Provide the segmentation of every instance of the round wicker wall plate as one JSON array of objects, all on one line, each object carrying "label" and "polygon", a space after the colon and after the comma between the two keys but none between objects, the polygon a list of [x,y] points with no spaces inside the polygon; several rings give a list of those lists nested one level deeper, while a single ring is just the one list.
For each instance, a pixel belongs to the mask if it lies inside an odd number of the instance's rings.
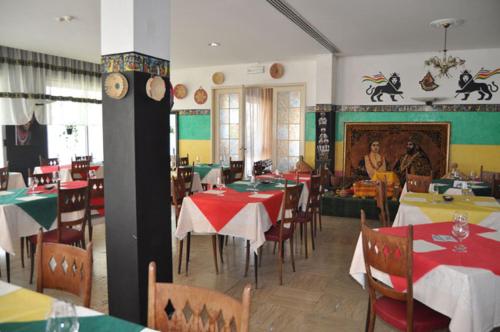
[{"label": "round wicker wall plate", "polygon": [[284,67],[282,64],[278,63],[274,63],[270,68],[270,76],[275,79],[277,79],[281,78],[284,74]]},{"label": "round wicker wall plate", "polygon": [[128,83],[127,79],[123,74],[119,73],[110,73],[106,78],[104,84],[104,89],[106,94],[111,98],[118,100],[124,98],[128,91]]},{"label": "round wicker wall plate", "polygon": [[217,72],[212,75],[212,79],[213,83],[219,85],[225,82],[225,77],[223,73],[221,72]]},{"label": "round wicker wall plate", "polygon": [[202,88],[201,87],[195,92],[194,97],[194,99],[197,104],[204,104],[207,100],[208,96],[206,91]]},{"label": "round wicker wall plate", "polygon": [[182,99],[186,97],[187,93],[187,89],[185,85],[181,84],[176,84],[174,88],[174,96],[179,99]]},{"label": "round wicker wall plate", "polygon": [[146,86],[146,92],[148,96],[152,99],[156,101],[160,101],[164,98],[166,91],[166,84],[164,80],[159,76],[154,76],[156,77],[152,77],[147,81]]}]

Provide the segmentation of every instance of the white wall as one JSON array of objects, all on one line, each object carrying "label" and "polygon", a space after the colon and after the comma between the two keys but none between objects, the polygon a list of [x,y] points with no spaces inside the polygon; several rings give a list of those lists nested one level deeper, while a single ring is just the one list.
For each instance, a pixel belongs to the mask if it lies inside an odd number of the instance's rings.
[{"label": "white wall", "polygon": [[[306,106],[312,106],[316,105],[316,59],[296,61],[279,61],[284,67],[284,74],[282,78],[278,79],[273,79],[269,74],[269,68],[272,63],[246,64],[182,69],[175,69],[175,63],[171,63],[171,80],[173,86],[180,83],[184,84],[187,87],[188,93],[186,97],[182,99],[175,98],[174,109],[210,109],[212,104],[211,98],[212,96],[211,89],[227,87],[232,87],[244,85],[275,85],[297,83],[305,83],[306,89]],[[195,103],[194,98],[194,93],[200,86],[208,92],[208,98],[205,104],[201,105]],[[247,67],[264,64],[265,70],[264,74],[247,74]],[[215,85],[212,81],[212,74],[216,72],[222,72],[225,76],[225,82],[220,85]]]},{"label": "white wall", "polygon": [[[455,98],[455,90],[459,90],[458,81],[460,73],[466,68],[473,76],[483,67],[489,70],[500,68],[500,49],[483,49],[477,50],[449,51],[449,55],[457,56],[467,61],[460,69],[451,69],[452,78],[438,78],[434,71],[430,70],[439,86],[435,91],[426,92],[420,88],[419,82],[430,68],[424,65],[425,60],[440,53],[420,53],[365,56],[351,56],[339,57],[336,64],[335,98],[334,103],[340,105],[365,105],[388,104],[419,104],[412,97],[430,96],[448,98],[436,103],[455,104],[500,103],[500,91],[493,94],[493,98],[489,101],[478,101],[479,94],[475,92],[470,95],[467,101],[461,101],[463,94]],[[396,96],[397,102],[392,102],[388,95],[382,96],[383,102],[379,103],[371,102],[370,97],[365,92],[371,83],[362,81],[362,76],[376,74],[380,71],[388,78],[394,71],[400,75],[402,84],[401,89],[404,93],[404,100]],[[493,81],[500,86],[500,73],[485,80],[476,80],[482,83],[489,83]]]}]

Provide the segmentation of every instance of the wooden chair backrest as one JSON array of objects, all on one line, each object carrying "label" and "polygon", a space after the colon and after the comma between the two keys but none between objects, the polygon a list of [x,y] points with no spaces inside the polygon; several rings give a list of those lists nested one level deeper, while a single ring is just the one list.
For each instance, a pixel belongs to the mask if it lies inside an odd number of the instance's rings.
[{"label": "wooden chair backrest", "polygon": [[82,156],[75,156],[75,161],[85,161],[92,162],[93,158],[92,155],[84,155]]},{"label": "wooden chair backrest", "polygon": [[[377,293],[398,300],[407,302],[407,318],[408,326],[413,326],[413,282],[412,278],[413,274],[413,225],[408,225],[408,235],[403,237],[385,234],[371,229],[366,225],[366,218],[364,210],[361,210],[361,228],[363,252],[367,277],[369,294],[371,303],[374,304],[377,298]],[[393,276],[397,276],[405,278],[407,284],[406,291],[400,292],[384,284],[373,277],[371,268],[373,268]]]},{"label": "wooden chair backrest", "polygon": [[6,167],[0,168],[0,190],[3,191],[8,189],[9,179],[9,170],[7,165]]},{"label": "wooden chair backrest", "polygon": [[182,179],[185,186],[186,191],[187,195],[190,195],[192,190],[192,186],[194,173],[194,167],[190,166],[183,166],[177,168],[177,178],[181,178]]},{"label": "wooden chair backrest", "polygon": [[310,179],[309,193],[308,206],[307,211],[310,211],[310,209],[315,208],[319,208],[321,204],[321,176],[319,175],[312,175]]},{"label": "wooden chair backrest", "polygon": [[202,331],[225,332],[233,331],[244,332],[249,332],[250,298],[251,285],[247,284],[244,288],[241,302],[225,294],[213,290],[183,285],[168,283],[157,283],[156,278],[156,263],[152,261],[149,265],[148,304],[148,327],[159,331],[194,332]]},{"label": "wooden chair backrest", "polygon": [[[89,197],[89,203],[90,209],[99,209],[104,208],[104,202],[105,201],[99,200],[104,198],[104,179],[102,178],[98,178],[94,179],[88,179]],[[96,203],[96,199],[98,199],[97,202],[99,203]]]},{"label": "wooden chair backrest", "polygon": [[230,160],[230,171],[232,175],[232,181],[239,181],[243,179],[244,175],[244,160],[240,161],[236,161]]},{"label": "wooden chair backrest", "polygon": [[500,178],[497,178],[493,180],[492,191],[492,196],[497,199],[499,199],[500,197]]},{"label": "wooden chair backrest", "polygon": [[63,290],[81,297],[83,301],[83,306],[90,308],[91,296],[93,263],[92,256],[92,242],[87,244],[86,250],[74,246],[57,243],[42,242],[42,232],[40,231],[38,235],[37,245],[35,258],[37,275],[36,286],[37,291],[43,293],[44,288]]},{"label": "wooden chair backrest", "polygon": [[41,173],[39,174],[32,174],[32,175],[37,181],[38,185],[42,186],[43,185],[56,183],[56,182],[53,177],[53,173]]},{"label": "wooden chair backrest", "polygon": [[297,180],[297,184],[289,186],[287,180],[285,180],[285,186],[284,195],[282,203],[281,216],[281,220],[279,224],[280,228],[279,236],[282,237],[283,229],[290,227],[293,234],[295,224],[295,220],[298,213],[301,188]]},{"label": "wooden chair backrest", "polygon": [[406,174],[406,178],[407,188],[408,192],[421,193],[428,193],[429,191],[429,187],[432,181],[432,176],[427,176],[410,174]]},{"label": "wooden chair backrest", "polygon": [[484,170],[483,164],[482,166],[481,164],[480,171],[480,180],[491,185],[492,185],[495,179],[500,178],[500,173],[495,172],[491,171]]},{"label": "wooden chair backrest", "polygon": [[179,162],[178,160],[177,166],[189,166],[189,155],[188,153],[186,157],[179,157]]},{"label": "wooden chair backrest", "polygon": [[172,180],[172,203],[174,204],[175,210],[176,224],[179,216],[182,203],[183,200],[186,195],[186,188],[182,177],[172,177],[171,182]]},{"label": "wooden chair backrest", "polygon": [[263,175],[264,173],[264,167],[262,163],[262,161],[256,161],[255,163],[254,161],[252,173],[255,176]]},{"label": "wooden chair backrest", "polygon": [[222,176],[222,180],[224,184],[228,184],[232,183],[232,177],[231,170],[228,168],[222,168],[221,171]]},{"label": "wooden chair backrest", "polygon": [[389,227],[390,225],[390,220],[388,207],[387,194],[387,185],[385,181],[377,181],[376,184],[376,201],[377,207],[379,210],[379,217],[382,224],[382,227]]},{"label": "wooden chair backrest", "polygon": [[39,162],[40,166],[54,166],[59,165],[59,161],[58,158],[43,158],[43,157],[39,155]]},{"label": "wooden chair backrest", "polygon": [[86,181],[88,178],[88,174],[90,167],[90,161],[84,161],[72,161],[71,166],[71,176],[73,180],[82,180]]},{"label": "wooden chair backrest", "polygon": [[[88,221],[89,213],[89,187],[85,186],[80,188],[62,189],[58,183],[57,212],[57,217],[58,229],[57,227],[58,242],[61,242],[61,231],[63,227],[69,227],[80,226],[84,235],[85,228]],[[68,221],[67,214],[72,212],[76,212],[76,215],[81,215],[81,217],[69,220]]]}]

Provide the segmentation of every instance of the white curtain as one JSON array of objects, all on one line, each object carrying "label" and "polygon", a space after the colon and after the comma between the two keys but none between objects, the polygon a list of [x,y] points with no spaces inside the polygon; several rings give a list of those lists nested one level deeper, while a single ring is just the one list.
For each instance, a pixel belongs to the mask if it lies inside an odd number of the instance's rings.
[{"label": "white curtain", "polygon": [[85,125],[101,121],[94,118],[100,116],[101,104],[101,88],[100,65],[81,61],[21,50],[0,46],[0,125],[22,125],[31,120],[34,114],[39,123],[43,124],[66,125]]}]

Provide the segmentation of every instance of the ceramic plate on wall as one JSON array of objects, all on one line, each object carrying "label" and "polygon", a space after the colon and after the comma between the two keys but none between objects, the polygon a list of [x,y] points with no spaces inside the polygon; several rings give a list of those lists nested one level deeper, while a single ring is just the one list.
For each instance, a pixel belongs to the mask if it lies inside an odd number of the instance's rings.
[{"label": "ceramic plate on wall", "polygon": [[281,78],[284,74],[284,67],[282,64],[278,63],[274,63],[270,68],[270,76],[275,79],[277,79]]},{"label": "ceramic plate on wall", "polygon": [[178,99],[182,99],[186,97],[187,93],[187,89],[185,85],[181,84],[176,84],[174,88],[174,96]]},{"label": "ceramic plate on wall", "polygon": [[219,85],[225,82],[225,77],[223,73],[221,72],[217,72],[212,75],[212,79],[213,83]]},{"label": "ceramic plate on wall", "polygon": [[156,76],[149,79],[148,80],[146,84],[146,92],[148,96],[152,99],[156,101],[160,101],[164,98],[166,91],[166,85],[164,80],[159,76]]},{"label": "ceramic plate on wall", "polygon": [[116,99],[120,99],[124,98],[128,91],[128,83],[127,79],[123,74],[119,73],[110,73],[106,78],[104,84],[104,89],[106,94],[111,98]]},{"label": "ceramic plate on wall", "polygon": [[207,93],[204,89],[200,87],[195,93],[194,95],[194,99],[197,104],[204,104],[206,101],[208,97]]}]

